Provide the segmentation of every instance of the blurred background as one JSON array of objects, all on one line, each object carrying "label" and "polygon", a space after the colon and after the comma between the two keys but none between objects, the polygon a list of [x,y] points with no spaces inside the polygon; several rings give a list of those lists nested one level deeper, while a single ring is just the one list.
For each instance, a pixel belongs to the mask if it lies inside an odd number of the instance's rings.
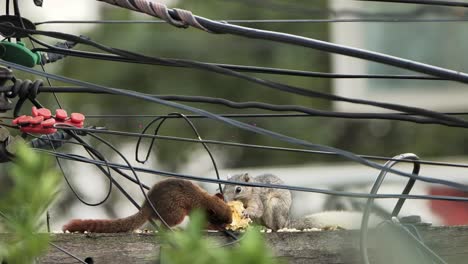
[{"label": "blurred background", "polygon": [[[158,57],[189,59],[206,62],[245,65],[348,74],[414,74],[407,71],[351,58],[284,44],[220,34],[208,34],[196,29],[177,29],[164,23],[152,24],[43,24],[38,29],[86,35],[95,41],[110,46]],[[242,118],[243,122],[318,144],[331,146],[358,154],[391,156],[411,152],[426,160],[436,160],[465,163],[467,153],[468,134],[460,128],[381,120],[360,120],[314,117],[289,117],[285,118]],[[192,69],[122,63],[69,57],[46,67],[46,71],[77,79],[113,87],[160,95],[194,95],[225,98],[237,102],[257,101],[281,105],[299,105],[322,110],[381,112],[385,110],[346,103],[335,104],[325,100],[307,98],[270,89],[234,78]],[[468,35],[461,22],[441,23],[309,22],[305,23],[252,23],[245,26],[288,33],[374,51],[464,72],[468,71],[468,65],[463,52],[468,43]],[[187,1],[165,1],[169,6],[191,10],[195,14],[217,20],[242,19],[262,19],[405,18],[461,18],[467,16],[465,9],[339,0],[332,1],[221,0]],[[240,172],[255,174],[272,173],[282,178],[286,184],[328,189],[368,192],[379,171],[355,164],[336,156],[254,149],[216,145],[210,145],[211,150],[220,169],[221,178]],[[351,97],[423,107],[431,110],[451,112],[468,110],[465,100],[468,90],[456,82],[376,79],[331,79],[248,73],[251,75],[313,90]],[[58,94],[60,102],[70,112],[81,112],[87,116],[87,125],[104,126],[112,130],[140,132],[153,118],[110,118],[97,115],[165,115],[177,110],[126,97],[90,94]],[[135,161],[136,137],[106,136],[134,165],[161,170],[212,178],[216,176],[209,156],[200,144],[165,140],[160,140],[151,152],[150,160],[143,165]],[[21,1],[22,16],[35,22],[58,20],[153,20],[148,16],[90,0],[73,1],[45,0],[42,8],[34,6],[33,1]],[[115,189],[109,201],[98,207],[86,206],[78,201],[68,186],[64,185],[62,194],[51,210],[52,230],[58,230],[70,218],[98,218],[125,216],[137,210]],[[403,207],[401,215],[421,215],[424,221],[440,224],[468,224],[468,207],[461,203],[420,200],[410,200]],[[82,198],[89,202],[97,202],[105,197],[108,184],[106,177],[91,165],[61,160],[66,177]],[[192,119],[204,139],[283,147],[297,147],[290,144],[248,132],[209,119]],[[325,210],[359,210],[365,200],[294,192],[293,217]],[[423,166],[421,170],[422,175],[468,183],[468,171],[462,168]],[[160,135],[196,138],[189,126],[181,119],[171,119],[161,128]],[[224,106],[196,103],[183,103],[219,114],[240,113],[271,113],[260,109],[232,109]],[[417,183],[411,194],[441,194],[466,195],[441,186]],[[389,174],[380,193],[401,193],[407,179]],[[119,156],[102,144],[86,139],[110,160],[123,163]],[[115,176],[138,201],[144,200],[139,187]],[[50,94],[41,94],[38,99],[51,110],[58,106]],[[377,200],[377,206],[384,211],[390,212],[396,200]],[[155,175],[138,174],[149,185],[163,178]],[[60,151],[85,155],[84,151],[77,147],[65,146]],[[8,188],[7,180],[0,176],[0,193]],[[202,184],[210,192],[216,192],[217,184]],[[16,76],[21,79],[36,77],[15,71]],[[395,168],[410,172],[412,166],[402,165]],[[143,140],[142,158],[150,142]],[[94,50],[79,44],[77,49]],[[56,40],[41,38],[51,44]],[[54,81],[53,85],[64,85]]]}]

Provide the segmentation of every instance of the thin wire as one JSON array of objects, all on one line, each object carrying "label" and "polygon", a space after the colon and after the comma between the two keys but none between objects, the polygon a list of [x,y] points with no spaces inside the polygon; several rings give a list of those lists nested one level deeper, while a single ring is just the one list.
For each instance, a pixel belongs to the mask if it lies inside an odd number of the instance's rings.
[{"label": "thin wire", "polygon": [[[98,202],[94,203],[86,202],[76,191],[74,187],[73,187],[66,174],[59,159],[56,156],[56,160],[60,170],[67,184],[74,195],[80,202],[88,206],[97,206],[101,205],[107,201],[110,196],[112,189],[112,181],[109,182],[109,187],[106,195],[103,199]],[[55,152],[56,150],[52,140],[47,134],[47,140],[49,141],[51,149]],[[109,166],[107,174],[104,172],[108,177],[112,177],[110,171]],[[84,144],[83,146],[87,150],[88,152],[88,150]],[[90,153],[91,157],[93,156]]]},{"label": "thin wire", "polygon": [[[457,71],[449,70],[431,65],[408,60],[404,60],[400,58],[380,53],[350,47],[310,38],[279,32],[249,28],[231,24],[218,22],[202,17],[190,14],[190,18],[194,20],[202,28],[211,33],[236,35],[253,39],[258,39],[271,41],[309,48],[317,50],[339,54],[367,60],[393,66],[400,68],[419,72],[444,78],[450,78],[451,80],[468,83],[468,74]],[[139,9],[135,6],[131,8],[124,6],[123,2],[117,2],[109,0],[101,0],[111,5],[114,5],[140,12],[144,12],[148,10]],[[182,23],[178,10],[172,9],[167,9],[169,16],[168,20],[176,21]],[[143,4],[150,4],[149,0],[145,0]],[[146,12],[151,15],[155,16],[152,12]],[[162,8],[166,8],[164,5],[160,4]]]},{"label": "thin wire", "polygon": [[[418,75],[401,75],[379,74],[345,74],[327,73],[298,70],[265,67],[241,65],[210,63],[205,63],[207,64],[221,67],[242,72],[246,72],[277,75],[296,76],[302,77],[325,78],[358,79],[392,79],[415,80],[449,80],[449,79],[430,76]],[[40,41],[40,44],[48,48],[35,48],[33,51],[62,54],[63,55],[93,59],[115,61],[131,63],[154,65],[159,65],[173,67],[186,68],[189,66],[168,64],[152,61],[142,61],[131,59],[109,54],[77,50],[68,50],[52,46],[44,42]]]},{"label": "thin wire", "polygon": [[[170,115],[178,116],[184,119],[184,120],[191,128],[197,137],[199,142],[200,142],[208,154],[212,163],[217,179],[220,179],[220,175],[218,169],[215,159],[206,143],[202,142],[203,139],[195,126],[184,114],[178,113],[171,113]],[[146,155],[145,160],[140,160],[138,156],[140,143],[143,137],[139,137],[137,142],[135,151],[135,155],[137,162],[144,164],[148,159],[150,155],[153,146],[155,142],[156,138],[151,138],[151,143]],[[152,121],[148,123],[141,133],[143,135],[152,124],[160,120],[159,124],[155,130],[154,135],[158,134],[160,129],[167,119],[167,118],[157,118]],[[219,190],[222,195],[223,193],[222,186],[219,183]]]},{"label": "thin wire", "polygon": [[[15,14],[19,19],[22,29],[26,29],[23,19],[20,13],[20,9],[19,5],[18,0],[14,0],[14,10]],[[50,214],[48,209],[46,212],[46,215],[47,231],[50,232]],[[62,167],[58,158],[56,158],[56,160],[59,166],[61,172],[64,177],[66,178],[65,173]],[[35,48],[30,36],[29,37],[30,43],[32,44],[33,48]],[[50,86],[51,86],[51,82],[50,82],[49,78],[46,78],[49,85]],[[41,65],[43,72],[46,72],[44,68],[41,63]],[[8,9],[9,1],[7,1],[7,11]],[[58,103],[58,100],[54,93],[53,93],[57,101]],[[51,148],[54,148],[53,144]],[[53,143],[49,141],[51,144]]]},{"label": "thin wire", "polygon": [[342,10],[334,10],[327,8],[310,8],[307,6],[299,5],[291,3],[278,3],[274,1],[264,0],[230,0],[237,2],[241,1],[249,5],[249,7],[255,6],[283,13],[286,11],[295,15],[300,14],[305,14],[310,17],[310,16],[321,15],[337,17],[342,16],[374,17],[395,17],[397,18],[402,17],[406,18],[416,16],[421,16],[436,13],[434,14],[447,13],[452,14],[454,9],[435,9],[434,7],[426,5],[415,8],[405,12],[366,12],[358,10],[340,9]]},{"label": "thin wire", "polygon": [[[202,140],[179,137],[171,136],[153,135],[131,132],[117,131],[113,130],[101,129],[86,128],[84,129],[78,129],[81,131],[114,135],[119,135],[124,136],[154,138],[167,140],[180,141],[190,142],[195,143],[201,143],[223,145],[233,147],[241,147],[258,149],[271,150],[291,152],[304,153],[339,156],[339,154],[335,152],[323,151],[304,149],[290,148],[259,145],[224,141],[210,140],[202,139]],[[468,164],[462,163],[439,162],[433,161],[424,160],[420,160],[419,163],[422,164],[436,166],[456,167],[463,168],[468,168]],[[362,158],[374,160],[388,161],[392,160],[399,161],[399,160],[393,158],[381,156],[355,154]],[[411,161],[402,160],[399,162],[405,162],[412,163]]]},{"label": "thin wire", "polygon": [[[10,12],[10,0],[6,0],[5,2],[6,6],[5,7],[6,11],[6,15],[9,16]],[[11,38],[9,37],[8,37],[5,39],[9,42],[11,42]]]},{"label": "thin wire", "polygon": [[[414,22],[419,23],[436,22],[440,23],[449,22],[464,22],[468,21],[468,18],[463,17],[455,18],[435,18],[429,19],[407,18],[401,18],[395,17],[393,18],[350,18],[328,19],[238,19],[216,20],[213,21],[236,24],[263,24],[306,23],[348,23],[355,22],[396,23],[403,23]],[[51,20],[49,21],[44,21],[33,23],[37,26],[47,24],[120,24],[167,24],[167,22],[160,20]]]},{"label": "thin wire", "polygon": [[[361,260],[366,264],[370,264],[369,259],[367,247],[368,241],[367,242],[368,224],[370,215],[374,201],[374,198],[368,198],[363,212],[360,231],[360,248]],[[418,175],[420,168],[418,161],[419,157],[411,153],[403,154],[393,157],[399,161],[389,161],[383,166],[390,168],[397,164],[401,160],[410,159],[413,163],[413,170],[412,174]],[[377,194],[384,180],[387,173],[386,171],[382,170],[375,181],[370,192],[372,194]],[[400,199],[399,201],[405,201]]]},{"label": "thin wire", "polygon": [[[181,118],[175,116],[151,114],[86,114],[86,119],[124,119],[147,118],[159,118],[157,117],[176,119]],[[273,114],[255,113],[249,114],[218,114],[223,117],[236,118],[273,118],[296,117],[300,118],[309,117],[313,116],[309,114],[297,113],[277,113]],[[446,115],[468,115],[468,112],[440,112]],[[194,119],[206,119],[207,117],[199,115],[185,115],[189,118]],[[400,115],[414,115],[409,113],[394,113]],[[10,116],[4,119],[12,119]]]},{"label": "thin wire", "polygon": [[[51,139],[52,141],[65,143],[70,144],[78,145],[84,147],[87,152],[90,153],[87,151],[94,151],[93,155],[107,164],[107,160],[103,158],[102,153],[100,156],[99,153],[96,149],[91,149],[91,146],[88,144],[84,142],[86,141],[81,140],[81,142],[74,142],[69,140],[55,139]],[[118,173],[126,179],[134,183],[137,183],[137,181],[121,171],[121,170],[114,168],[111,167],[111,169]],[[151,188],[150,187],[144,184],[142,184],[145,189],[149,190]],[[97,166],[104,174],[105,172],[101,166]],[[31,136],[35,138],[41,138],[31,134],[28,136]],[[75,140],[79,139],[78,136]]]},{"label": "thin wire", "polygon": [[[389,159],[387,160],[392,160],[400,162],[405,162],[405,160],[401,160],[393,158],[394,159]],[[429,162],[426,161],[418,161],[419,164],[425,164]],[[468,165],[463,165],[463,167],[468,167]],[[106,162],[106,166],[110,166],[107,164]],[[132,182],[139,183],[135,181],[134,181]],[[220,182],[216,182],[214,183],[218,183]],[[147,172],[149,171],[144,171]],[[192,179],[194,178],[189,178]],[[197,142],[196,140],[195,142]],[[407,162],[409,162],[408,160]],[[159,173],[158,171],[157,173]],[[171,173],[170,175],[172,175]],[[436,178],[435,180],[437,180]]]},{"label": "thin wire", "polygon": [[[287,151],[307,153],[327,155],[337,155],[336,153],[316,151],[303,149],[297,149],[276,147],[268,146],[245,144],[242,143],[226,142],[210,140],[199,140],[187,138],[173,137],[170,136],[152,135],[137,133],[114,131],[106,131],[110,134],[124,135],[128,136],[154,138],[170,140],[193,142],[194,143],[219,144],[230,146],[254,148],[263,149],[283,151]],[[418,164],[430,165],[435,166],[444,166],[453,167],[468,168],[468,164],[455,163],[441,162],[430,161],[424,160],[418,160]],[[370,159],[386,161],[397,161],[401,163],[414,163],[414,161],[409,160],[385,157],[380,156],[362,155],[357,155],[363,158]],[[90,131],[96,133],[104,132],[105,134],[106,130],[101,130],[87,129]],[[138,182],[128,177],[126,178],[134,183],[138,183]],[[60,140],[52,139],[52,141],[63,141],[65,140]],[[81,143],[69,142],[68,143],[80,144]],[[143,188],[149,189],[148,185]]]},{"label": "thin wire", "polygon": [[[306,187],[294,186],[288,185],[270,184],[247,182],[236,182],[236,185],[255,187],[283,189],[294,191],[319,193],[329,195],[350,197],[359,198],[391,199],[398,199],[402,198],[407,199],[439,200],[463,202],[468,202],[468,197],[452,196],[428,195],[414,195],[392,194],[380,194],[358,193],[344,191],[330,190]],[[109,166],[129,170],[133,169],[140,172],[154,174],[165,177],[171,177],[197,181],[211,183],[233,184],[232,181],[224,180],[219,180],[211,178],[206,178],[170,172],[132,166],[132,168],[125,165],[109,162]],[[61,158],[68,159],[80,162],[99,164],[104,164],[103,162],[90,159],[79,155],[60,153],[42,149],[34,149],[37,151],[45,153],[49,155],[59,156]],[[422,181],[422,177],[417,179]]]},{"label": "thin wire", "polygon": [[[435,183],[445,185],[462,190],[468,191],[468,186],[454,182],[430,177],[411,174],[405,173],[404,172],[392,169],[385,166],[378,165],[373,168],[379,168],[384,171],[389,172],[395,173],[395,174],[413,179],[417,179],[422,181],[427,182]],[[81,129],[69,127],[57,127],[59,128],[67,130],[67,129],[71,130],[82,131],[88,131],[96,133],[105,133],[109,131],[90,129]],[[131,135],[133,133],[117,131],[113,131],[109,134],[122,135]],[[137,136],[144,137],[156,137],[155,135],[139,134]],[[336,149],[338,154],[344,151]],[[201,140],[197,140],[194,142],[201,142]],[[351,154],[356,157],[362,158],[353,154]],[[370,164],[371,162],[365,160]]]},{"label": "thin wire", "polygon": [[155,214],[156,214],[159,219],[169,230],[173,231],[171,227],[167,223],[164,218],[163,218],[155,207],[153,203],[158,201],[151,201],[148,196],[143,187],[143,185],[136,172],[136,171],[125,156],[119,151],[111,144],[109,142],[98,136],[93,134],[94,133],[89,133],[90,136],[98,140],[106,145],[110,148],[121,157],[122,160],[126,163],[128,167],[132,172],[137,182],[140,189],[146,200]]},{"label": "thin wire", "polygon": [[[397,230],[402,231],[411,238],[416,241],[418,247],[424,251],[427,254],[433,258],[431,259],[437,262],[435,263],[443,264],[447,264],[447,262],[442,259],[439,255],[432,250],[426,245],[417,237],[405,227],[399,224]],[[417,233],[417,228],[416,231]]]},{"label": "thin wire", "polygon": [[[98,167],[109,179],[129,201],[139,210],[142,208],[139,205],[111,175],[108,175],[99,165]],[[106,165],[106,167],[110,167],[109,164],[110,164],[104,157],[101,153],[87,144],[86,142],[76,135],[71,131],[69,131],[70,135],[76,140],[81,143],[85,145],[83,146],[88,149]],[[123,173],[117,170],[113,170],[119,172],[119,175],[120,174],[128,179],[132,179],[128,176],[127,176]],[[96,164],[98,163],[93,163]]]},{"label": "thin wire", "polygon": [[81,263],[86,264],[87,264],[89,263],[82,260],[68,251],[60,247],[54,243],[53,242],[49,242],[50,245],[54,247],[60,251],[73,258]]},{"label": "thin wire", "polygon": [[[320,110],[296,105],[276,105],[267,103],[252,101],[254,102],[236,102],[221,98],[215,97],[217,98],[202,96],[168,95],[160,95],[146,94],[146,95],[166,100],[173,101],[192,102],[214,104],[227,106],[227,107],[240,109],[253,108],[275,111],[292,111],[305,113],[311,116],[316,116],[342,118],[363,119],[378,119],[395,120],[411,122],[423,124],[439,124],[447,126],[460,127],[467,127],[466,125],[454,123],[432,118],[424,118],[416,117],[410,113],[363,113],[341,112]],[[100,90],[92,89],[71,87],[67,92],[80,92],[80,93],[89,91],[95,93],[102,93]],[[60,89],[60,91],[68,89],[66,88]],[[444,113],[438,113],[444,115]]]}]

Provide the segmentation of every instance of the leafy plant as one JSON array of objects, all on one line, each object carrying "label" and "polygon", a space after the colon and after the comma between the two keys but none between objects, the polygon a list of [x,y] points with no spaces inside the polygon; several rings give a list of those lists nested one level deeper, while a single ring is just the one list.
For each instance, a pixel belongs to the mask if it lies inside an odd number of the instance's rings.
[{"label": "leafy plant", "polygon": [[221,247],[216,243],[208,238],[204,238],[202,230],[206,222],[203,213],[196,211],[190,215],[191,222],[186,231],[171,232],[165,231],[162,235],[164,245],[161,250],[161,264],[183,264],[187,263],[198,264],[233,264],[237,263],[250,264],[273,264],[282,263],[277,259],[275,259],[271,251],[266,245],[262,235],[259,231],[254,228],[248,230],[238,245],[230,247]]},{"label": "leafy plant", "polygon": [[53,167],[51,162],[45,157],[34,152],[23,144],[18,144],[16,151],[16,156],[15,161],[9,171],[9,175],[14,183],[13,187],[0,201],[0,224],[7,233],[5,241],[0,241],[0,261],[3,260],[10,264],[19,263],[23,264],[28,263],[33,263],[35,258],[46,252],[49,240],[49,235],[44,233],[40,234],[37,233],[41,226],[39,218],[44,214],[46,209],[56,196],[61,178]]}]

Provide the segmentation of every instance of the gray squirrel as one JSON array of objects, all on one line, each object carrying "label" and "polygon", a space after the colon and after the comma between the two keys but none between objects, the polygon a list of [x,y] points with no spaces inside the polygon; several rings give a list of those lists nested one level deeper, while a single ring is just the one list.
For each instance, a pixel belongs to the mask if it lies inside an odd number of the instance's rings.
[{"label": "gray squirrel", "polygon": [[[289,190],[281,189],[255,187],[226,184],[223,189],[224,196],[227,202],[235,200],[240,201],[244,204],[245,209],[243,213],[244,215],[249,217],[255,222],[263,225],[275,231],[286,227],[288,223],[290,210],[292,202],[291,192]],[[278,177],[271,174],[266,174],[253,177],[247,173],[243,173],[228,177],[228,181],[239,182],[270,184],[280,185],[285,183]]]},{"label": "gray squirrel", "polygon": [[[267,188],[244,186],[232,184],[226,184],[223,189],[224,196],[227,202],[235,200],[240,201],[244,204],[245,209],[243,213],[248,216],[255,222],[275,231],[284,228],[290,228],[302,230],[313,228],[319,228],[338,227],[344,229],[359,229],[362,218],[362,212],[356,211],[325,211],[304,216],[297,219],[289,219],[290,209],[292,204],[291,191],[284,189]],[[253,177],[247,173],[243,173],[228,177],[227,181],[238,182],[259,183],[280,185],[285,183],[278,177],[271,174],[264,174],[259,176]],[[374,227],[384,219],[376,215],[372,214],[369,221],[369,227]]]}]

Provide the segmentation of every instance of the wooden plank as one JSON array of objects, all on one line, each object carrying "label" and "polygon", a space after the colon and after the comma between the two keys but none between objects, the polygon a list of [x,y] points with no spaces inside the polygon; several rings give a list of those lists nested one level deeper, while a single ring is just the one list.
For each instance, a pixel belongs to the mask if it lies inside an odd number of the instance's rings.
[{"label": "wooden plank", "polygon": [[[325,263],[340,264],[361,263],[359,252],[359,231],[338,230],[339,231],[290,232],[266,233],[265,237],[269,245],[279,258],[286,259],[288,263],[298,264],[305,263]],[[53,240],[57,245],[82,259],[91,258],[97,263],[155,263],[160,247],[157,235],[131,233],[133,234],[53,234]],[[448,263],[468,263],[468,226],[458,226],[456,227],[420,227],[419,230],[424,242]],[[404,254],[415,251],[398,238],[396,242],[385,233],[383,238],[377,231],[371,231],[369,237],[369,252],[372,263],[402,263],[417,263]],[[39,263],[62,264],[77,263],[77,261],[51,246],[47,255],[41,258]],[[206,235],[212,237],[220,243],[231,241],[221,233],[209,233]],[[8,236],[0,233],[0,240],[8,240]]]}]

